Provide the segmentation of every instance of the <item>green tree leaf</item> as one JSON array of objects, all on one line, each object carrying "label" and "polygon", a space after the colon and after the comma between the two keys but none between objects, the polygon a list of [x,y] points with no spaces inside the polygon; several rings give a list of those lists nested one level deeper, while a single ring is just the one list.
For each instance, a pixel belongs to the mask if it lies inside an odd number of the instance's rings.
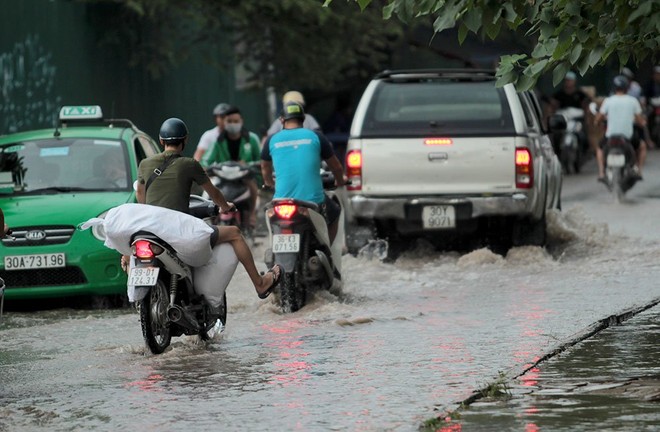
[{"label": "green tree leaf", "polygon": [[562,63],[557,64],[553,71],[553,86],[557,86],[564,78],[566,74],[569,70],[570,69],[570,65],[566,62],[562,62]]},{"label": "green tree leaf", "polygon": [[465,23],[461,23],[458,30],[458,38],[459,44],[461,44],[462,45],[468,34],[469,30]]},{"label": "green tree leaf", "polygon": [[481,28],[482,24],[482,18],[483,14],[481,9],[475,8],[468,10],[464,17],[463,21],[469,30],[475,33]]}]

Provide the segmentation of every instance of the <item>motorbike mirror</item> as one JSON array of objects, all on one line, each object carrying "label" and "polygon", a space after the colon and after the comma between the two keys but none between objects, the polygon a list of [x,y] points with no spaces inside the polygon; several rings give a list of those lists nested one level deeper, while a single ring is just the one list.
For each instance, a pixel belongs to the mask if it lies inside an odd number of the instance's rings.
[{"label": "motorbike mirror", "polygon": [[589,105],[589,109],[592,114],[596,115],[598,111],[598,107],[596,103],[597,102],[591,102]]},{"label": "motorbike mirror", "polygon": [[565,131],[567,127],[566,120],[564,116],[560,114],[555,114],[550,116],[548,120],[548,129],[552,132],[558,132]]}]

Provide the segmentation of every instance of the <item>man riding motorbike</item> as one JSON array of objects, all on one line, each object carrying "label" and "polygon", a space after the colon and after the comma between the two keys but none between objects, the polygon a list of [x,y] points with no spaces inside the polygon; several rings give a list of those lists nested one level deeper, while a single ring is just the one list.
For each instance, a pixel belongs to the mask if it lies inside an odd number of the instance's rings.
[{"label": "man riding motorbike", "polygon": [[[191,186],[194,182],[202,187],[224,213],[235,209],[234,205],[226,201],[220,190],[215,187],[200,164],[192,158],[183,157],[182,153],[188,137],[188,130],[184,122],[177,118],[169,118],[163,123],[159,133],[160,143],[165,148],[163,152],[145,159],[139,164],[138,175],[137,198],[139,203],[159,206],[187,213],[189,204]],[[215,233],[211,235],[211,246],[227,242],[231,244],[237,257],[247,272],[260,298],[265,298],[279,281],[280,269],[277,265],[261,276],[256,268],[252,254],[239,228],[234,226],[214,226]],[[128,257],[124,257],[122,263],[124,267]]]},{"label": "man riding motorbike", "polygon": [[[337,233],[340,210],[339,205],[324,193],[320,171],[321,161],[325,161],[334,176],[336,185],[341,187],[345,184],[342,165],[335,155],[331,144],[323,134],[302,127],[305,115],[302,105],[296,102],[290,102],[284,105],[283,112],[280,120],[283,126],[283,130],[269,137],[262,148],[261,159],[262,172],[264,183],[267,187],[275,187],[274,198],[291,198],[313,202],[319,205],[326,219],[331,244]],[[273,176],[273,168],[276,176],[276,181]]]},{"label": "man riding motorbike", "polygon": [[[243,123],[243,119],[240,110],[235,106],[230,106],[224,112],[224,129],[220,134],[217,139],[206,152],[201,161],[202,167],[207,167],[212,164],[233,161],[245,163],[255,162],[259,161],[260,147],[258,136],[244,128]],[[256,224],[256,203],[258,195],[257,181],[253,178],[247,178],[244,181],[250,192],[250,224],[253,228]]]},{"label": "man riding motorbike", "polygon": [[645,120],[642,115],[642,109],[637,99],[631,96],[626,94],[628,87],[628,81],[626,77],[620,75],[613,78],[613,88],[614,94],[606,99],[601,106],[599,111],[594,120],[597,126],[602,120],[607,120],[607,126],[605,137],[601,142],[597,150],[597,157],[599,173],[598,176],[598,181],[607,184],[605,176],[605,168],[603,148],[607,145],[608,139],[615,136],[622,136],[631,143],[636,155],[637,165],[633,168],[638,176],[638,180],[642,179],[641,172],[646,156],[646,146],[644,142],[640,142],[639,138],[633,140],[633,123],[645,126]]}]

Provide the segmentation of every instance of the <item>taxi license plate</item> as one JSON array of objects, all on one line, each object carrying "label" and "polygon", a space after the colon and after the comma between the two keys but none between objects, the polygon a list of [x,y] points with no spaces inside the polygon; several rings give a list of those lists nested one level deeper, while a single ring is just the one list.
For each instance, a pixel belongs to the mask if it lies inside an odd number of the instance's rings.
[{"label": "taxi license plate", "polygon": [[15,270],[35,269],[50,268],[56,268],[65,267],[66,264],[65,253],[53,253],[51,254],[39,254],[29,255],[7,256],[4,257],[4,267],[6,271]]},{"label": "taxi license plate", "polygon": [[128,285],[135,286],[155,286],[157,282],[160,269],[159,267],[134,267],[130,269],[128,281]]},{"label": "taxi license plate", "polygon": [[446,229],[455,228],[456,224],[455,210],[454,206],[448,205],[438,205],[436,206],[425,206],[422,211],[422,220],[424,229]]},{"label": "taxi license plate", "polygon": [[300,234],[274,234],[272,242],[272,249],[273,253],[295,253],[299,251],[300,247]]}]

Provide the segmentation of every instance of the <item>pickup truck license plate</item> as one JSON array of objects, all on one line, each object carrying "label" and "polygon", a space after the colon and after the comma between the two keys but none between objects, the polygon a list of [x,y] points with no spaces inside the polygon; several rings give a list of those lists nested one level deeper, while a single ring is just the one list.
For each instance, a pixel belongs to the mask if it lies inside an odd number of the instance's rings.
[{"label": "pickup truck license plate", "polygon": [[274,234],[272,241],[272,249],[273,253],[295,253],[299,251],[300,247],[300,234]]},{"label": "pickup truck license plate", "polygon": [[128,285],[135,286],[155,286],[157,282],[160,269],[159,267],[134,267],[130,269]]},{"label": "pickup truck license plate", "polygon": [[423,229],[445,229],[456,228],[455,208],[450,205],[438,205],[436,206],[424,206],[422,213]]},{"label": "pickup truck license plate", "polygon": [[53,253],[51,254],[40,254],[28,255],[6,256],[4,258],[4,266],[6,271],[13,270],[38,269],[49,268],[55,268],[66,267],[65,253]]},{"label": "pickup truck license plate", "polygon": [[625,164],[625,155],[621,154],[611,154],[607,156],[607,166],[614,167],[623,167]]}]

